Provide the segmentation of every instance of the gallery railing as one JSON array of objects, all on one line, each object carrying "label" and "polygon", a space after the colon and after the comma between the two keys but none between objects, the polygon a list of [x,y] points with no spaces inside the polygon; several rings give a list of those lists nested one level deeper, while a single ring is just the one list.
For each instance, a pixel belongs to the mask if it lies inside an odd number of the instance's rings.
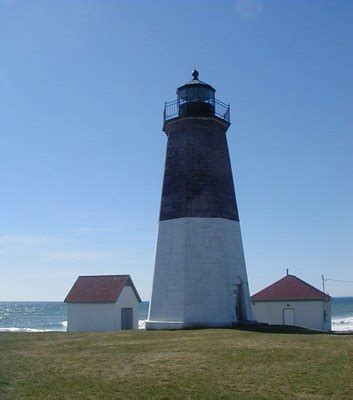
[{"label": "gallery railing", "polygon": [[230,122],[230,105],[216,99],[187,98],[188,99],[180,99],[173,101],[165,103],[164,114],[164,122],[178,117],[185,116],[215,116],[228,122]]}]

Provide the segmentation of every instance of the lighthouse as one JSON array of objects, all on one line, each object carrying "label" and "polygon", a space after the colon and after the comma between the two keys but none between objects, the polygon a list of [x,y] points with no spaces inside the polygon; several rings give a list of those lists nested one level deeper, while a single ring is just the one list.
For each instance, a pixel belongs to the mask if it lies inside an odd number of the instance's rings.
[{"label": "lighthouse", "polygon": [[192,327],[230,327],[241,321],[252,321],[253,319],[241,233],[226,134],[230,124],[230,106],[215,98],[215,89],[210,85],[200,80],[198,71],[194,70],[192,74],[192,80],[177,89],[177,100],[165,104],[163,130],[167,137],[167,145],[165,167],[160,211],[152,294],[148,320],[146,324],[147,329],[180,329]]}]

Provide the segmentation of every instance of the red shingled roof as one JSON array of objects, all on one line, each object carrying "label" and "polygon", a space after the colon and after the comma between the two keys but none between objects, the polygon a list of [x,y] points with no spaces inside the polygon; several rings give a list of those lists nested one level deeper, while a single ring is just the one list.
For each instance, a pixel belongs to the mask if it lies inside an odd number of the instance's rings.
[{"label": "red shingled roof", "polygon": [[125,286],[131,286],[139,302],[141,302],[141,299],[131,279],[130,275],[102,275],[100,276],[79,276],[64,301],[67,303],[101,302],[116,302]]},{"label": "red shingled roof", "polygon": [[268,301],[291,300],[329,300],[330,296],[293,275],[288,275],[283,278],[257,293],[251,297],[251,301]]}]

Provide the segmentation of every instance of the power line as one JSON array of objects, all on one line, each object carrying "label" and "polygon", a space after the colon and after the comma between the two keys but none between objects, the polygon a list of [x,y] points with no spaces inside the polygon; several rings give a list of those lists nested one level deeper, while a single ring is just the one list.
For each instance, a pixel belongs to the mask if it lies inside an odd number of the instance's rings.
[{"label": "power line", "polygon": [[322,290],[325,294],[326,293],[325,288],[325,283],[328,281],[330,281],[342,283],[353,283],[353,281],[351,280],[345,280],[330,278],[325,278],[325,276],[323,275],[321,275],[322,283]]}]

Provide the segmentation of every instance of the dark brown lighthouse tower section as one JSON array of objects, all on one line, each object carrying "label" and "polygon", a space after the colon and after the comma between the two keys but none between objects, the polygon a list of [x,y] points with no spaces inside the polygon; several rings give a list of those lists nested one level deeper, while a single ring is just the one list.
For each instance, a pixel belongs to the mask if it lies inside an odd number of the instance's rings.
[{"label": "dark brown lighthouse tower section", "polygon": [[224,218],[239,221],[232,174],[226,137],[225,133],[229,125],[222,121],[192,120],[180,120],[169,124],[166,130],[168,138],[166,161],[160,215],[160,221],[183,217],[215,217]]}]

